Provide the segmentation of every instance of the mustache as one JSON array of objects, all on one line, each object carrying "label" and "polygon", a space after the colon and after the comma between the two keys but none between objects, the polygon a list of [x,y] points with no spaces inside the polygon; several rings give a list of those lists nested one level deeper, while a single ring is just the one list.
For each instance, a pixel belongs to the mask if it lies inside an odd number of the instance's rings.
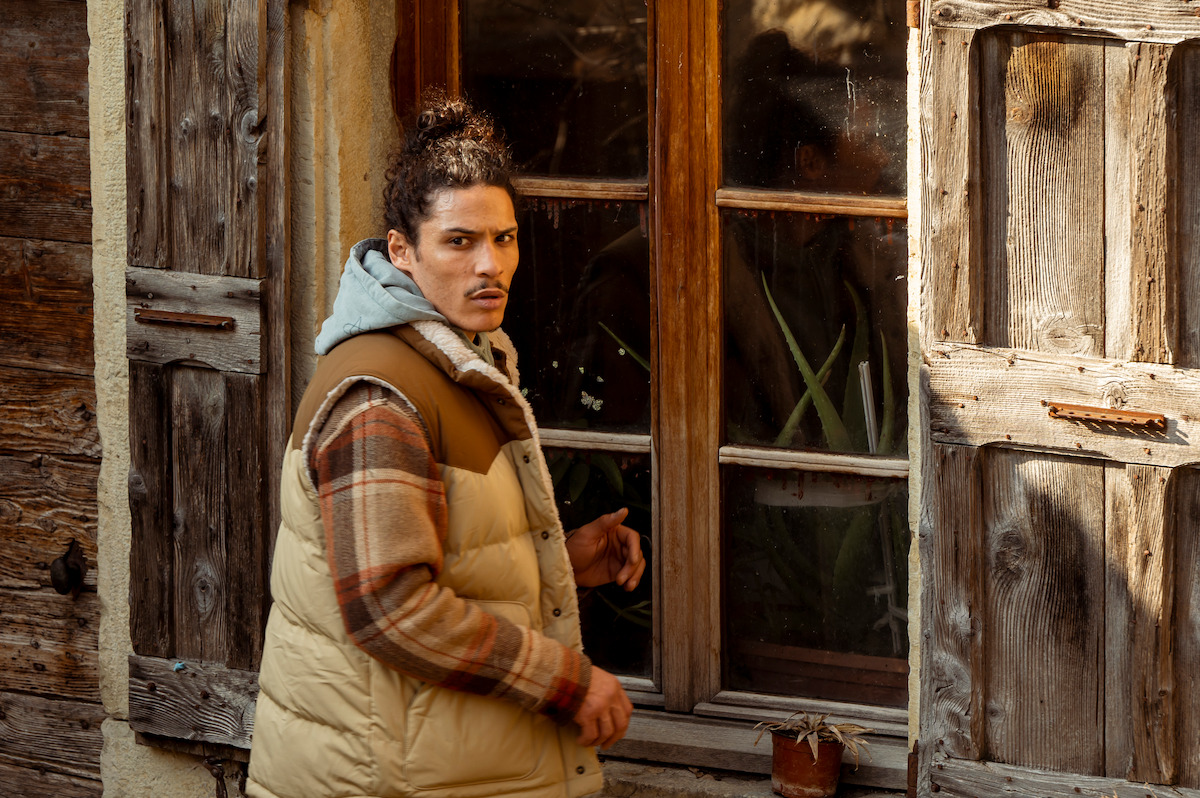
[{"label": "mustache", "polygon": [[489,290],[498,290],[506,296],[509,292],[509,286],[498,280],[494,279],[485,279],[470,288],[464,292],[464,297],[469,298],[478,293]]}]

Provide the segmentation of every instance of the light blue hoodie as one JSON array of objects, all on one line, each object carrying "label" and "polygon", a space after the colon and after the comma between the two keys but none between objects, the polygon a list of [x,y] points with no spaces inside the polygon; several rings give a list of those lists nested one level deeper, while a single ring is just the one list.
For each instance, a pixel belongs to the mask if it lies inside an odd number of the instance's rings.
[{"label": "light blue hoodie", "polygon": [[[409,276],[395,267],[387,257],[387,239],[373,238],[360,241],[352,247],[341,277],[331,316],[323,323],[315,342],[317,355],[325,355],[339,343],[361,333],[386,329],[412,321],[431,320],[449,324],[446,318],[436,310]],[[476,341],[452,326],[475,351],[491,363],[491,352],[486,333],[479,333]]]}]

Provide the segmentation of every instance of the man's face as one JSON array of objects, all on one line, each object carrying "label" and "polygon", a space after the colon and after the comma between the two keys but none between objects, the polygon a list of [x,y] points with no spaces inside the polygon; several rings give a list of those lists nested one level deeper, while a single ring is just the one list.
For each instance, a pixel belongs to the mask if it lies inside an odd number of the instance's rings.
[{"label": "man's face", "polygon": [[453,325],[469,333],[492,331],[501,325],[506,306],[509,286],[518,264],[517,227],[512,200],[503,188],[476,184],[470,188],[443,188],[432,197],[430,218],[419,224],[417,232],[419,243],[415,246],[396,229],[388,231],[388,253],[393,265],[410,276],[435,308]]}]

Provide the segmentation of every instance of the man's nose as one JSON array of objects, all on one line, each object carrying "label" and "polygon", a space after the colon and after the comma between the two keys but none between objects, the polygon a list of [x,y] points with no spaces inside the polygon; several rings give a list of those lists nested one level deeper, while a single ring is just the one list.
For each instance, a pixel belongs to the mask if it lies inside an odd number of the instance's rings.
[{"label": "man's nose", "polygon": [[501,253],[495,242],[490,242],[481,247],[475,266],[476,275],[497,277],[503,270],[503,263]]}]

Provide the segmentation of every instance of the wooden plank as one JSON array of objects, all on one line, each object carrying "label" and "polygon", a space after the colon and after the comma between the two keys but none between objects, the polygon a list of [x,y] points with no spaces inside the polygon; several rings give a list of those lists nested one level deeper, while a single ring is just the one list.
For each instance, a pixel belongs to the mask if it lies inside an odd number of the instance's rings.
[{"label": "wooden plank", "polygon": [[267,574],[266,478],[265,469],[266,443],[263,424],[266,418],[264,378],[256,376],[228,374],[224,376],[226,394],[224,406],[232,411],[225,415],[224,442],[226,490],[228,498],[228,530],[225,543],[227,625],[231,632],[222,661],[229,668],[256,669],[261,655],[269,598]]},{"label": "wooden plank", "polygon": [[[697,718],[669,713],[635,710],[626,737],[605,752],[616,757],[639,760],[668,761],[679,764],[765,774],[770,772],[771,762],[770,740],[765,735],[756,747],[755,740],[758,735],[752,724]],[[843,764],[841,779],[845,784],[903,790],[906,784],[907,742],[903,739],[869,736],[868,755],[863,756],[856,771],[850,757]]]},{"label": "wooden plank", "polygon": [[[175,546],[174,611],[175,647],[172,655],[182,658],[221,663],[227,654],[229,584],[226,553],[228,520],[226,457],[226,391],[224,377],[220,372],[182,366],[173,370],[170,388],[171,458],[172,491],[174,496]],[[234,628],[236,635],[245,631]]]},{"label": "wooden plank", "polygon": [[[1200,124],[1180,124],[1178,131],[1178,178],[1175,185],[1178,193],[1176,228],[1178,236],[1178,251],[1177,264],[1200,264]],[[1193,368],[1200,367],[1200,268],[1177,268],[1180,289],[1179,338],[1178,365]],[[1200,49],[1193,47],[1180,48],[1176,56],[1181,61],[1178,97],[1178,120],[1200,120]]]},{"label": "wooden plank", "polygon": [[[1200,418],[1193,416],[1200,389],[1200,374],[1163,365],[1138,363],[951,344],[938,344],[927,352],[930,374],[930,410],[933,439],[938,442],[981,446],[991,444],[1028,448],[1158,466],[1175,466],[1198,461],[1200,453],[1192,443],[1200,439]],[[1168,418],[1165,432],[1051,418],[1042,400],[1160,413]]]},{"label": "wooden plank", "polygon": [[0,74],[5,77],[0,83],[0,130],[49,135],[63,135],[86,138],[89,134],[88,107],[88,38],[86,5],[73,0],[9,0],[0,5]]},{"label": "wooden plank", "polygon": [[723,691],[715,696],[712,702],[703,702],[694,707],[694,714],[698,715],[755,722],[779,719],[795,712],[804,711],[829,714],[832,722],[852,722],[872,729],[880,735],[907,739],[908,731],[907,708],[891,707],[745,692],[739,691]]},{"label": "wooden plank", "polygon": [[[127,352],[130,359],[156,363],[166,363],[182,360],[199,362],[220,370],[260,374],[264,367],[263,306],[262,301],[263,281],[229,277],[192,274],[187,272],[129,267],[126,273],[127,315]],[[149,322],[135,318],[136,308],[233,318],[232,328],[227,329]]]},{"label": "wooden plank", "polygon": [[648,183],[643,180],[584,180],[550,177],[518,177],[513,180],[514,188],[521,197],[562,198],[576,200],[593,200],[645,202],[648,198]]},{"label": "wooden plank", "polygon": [[986,568],[984,595],[986,619],[983,632],[987,663],[985,678],[987,758],[992,761],[1087,774],[1103,773],[1104,719],[1103,663],[1104,647],[1103,605],[1093,599],[1104,594],[1104,468],[1099,463],[1020,452],[996,451],[987,456],[982,481]]},{"label": "wooden plank", "polygon": [[922,52],[921,75],[921,122],[922,162],[925,166],[922,215],[922,249],[924,253],[921,298],[924,340],[980,341],[983,333],[980,225],[981,221],[978,142],[979,115],[978,52],[972,31],[940,30],[930,35]]},{"label": "wooden plank", "polygon": [[1144,41],[1176,42],[1200,36],[1200,16],[1195,15],[1192,3],[1169,0],[934,0],[928,4],[929,19],[936,25],[977,29],[996,25],[1059,28],[1073,32]]},{"label": "wooden plank", "polygon": [[96,586],[96,564],[97,486],[100,464],[94,461],[79,461],[32,453],[13,456],[0,456],[0,588],[24,589],[51,588],[49,564],[65,552],[72,538],[79,542],[89,566],[85,579],[85,587],[90,590]]},{"label": "wooden plank", "polygon": [[903,197],[869,197],[845,195],[841,196],[827,193],[778,191],[774,190],[721,188],[716,191],[715,200],[718,207],[802,212],[821,214],[832,214],[857,217],[872,217],[907,218],[907,199]]},{"label": "wooden plank", "polygon": [[163,268],[171,261],[170,240],[166,230],[170,226],[168,192],[171,169],[167,156],[168,137],[176,132],[174,128],[163,130],[161,126],[168,123],[166,104],[168,97],[162,71],[167,57],[163,15],[167,5],[157,0],[125,0],[126,132],[127,253],[129,266]]},{"label": "wooden plank", "polygon": [[1105,269],[1105,356],[1125,360],[1133,359],[1133,326],[1130,320],[1132,305],[1132,226],[1131,169],[1134,161],[1130,143],[1130,50],[1121,42],[1106,42],[1105,49],[1106,108],[1111,109],[1105,115]]},{"label": "wooden plank", "polygon": [[104,784],[98,779],[91,779],[61,774],[41,768],[17,765],[0,758],[0,794],[25,798],[102,798]]},{"label": "wooden plank", "polygon": [[966,762],[948,759],[936,764],[932,784],[940,798],[1008,798],[1014,796],[1035,796],[1043,798],[1145,798],[1148,794],[1154,798],[1200,798],[1200,791],[1193,789],[1133,783],[1109,778],[1050,771],[986,762]]},{"label": "wooden plank", "polygon": [[31,452],[82,457],[99,458],[102,452],[99,433],[95,418],[96,405],[95,382],[89,377],[12,368],[0,365],[0,440],[6,452]]},{"label": "wooden plank", "polygon": [[171,426],[169,422],[169,374],[163,367],[134,361],[130,365],[130,415],[129,419],[131,462],[129,478],[129,496],[132,531],[130,562],[130,627],[134,652],[150,656],[170,656],[174,647],[173,608],[175,572],[174,550],[173,484],[171,462]]},{"label": "wooden plank", "polygon": [[1177,695],[1179,782],[1182,786],[1200,790],[1200,747],[1193,742],[1200,739],[1200,655],[1200,472],[1195,469],[1178,469],[1174,475],[1174,498],[1176,553],[1175,614],[1174,623],[1175,675]]},{"label": "wooden plank", "polygon": [[0,237],[0,300],[4,303],[5,313],[0,315],[0,340],[5,341],[0,351],[0,365],[86,375],[93,374],[93,330],[91,252],[90,245]]},{"label": "wooden plank", "polygon": [[0,132],[0,236],[24,237],[81,243],[91,243],[91,205],[89,144],[85,139]]},{"label": "wooden plank", "polygon": [[1131,189],[1131,288],[1132,360],[1173,364],[1178,346],[1178,305],[1179,297],[1174,186],[1177,179],[1176,106],[1175,92],[1177,80],[1172,64],[1173,49],[1170,45],[1135,43],[1129,45]]},{"label": "wooden plank", "polygon": [[[94,590],[86,590],[73,600],[70,595],[60,595],[52,590],[10,590],[0,588],[0,603],[4,608],[0,634],[0,692],[28,693],[99,703],[98,633],[100,617],[100,601]],[[89,570],[94,571],[96,566],[92,559]]]},{"label": "wooden plank", "polygon": [[59,773],[84,778],[99,778],[102,741],[101,724],[108,715],[100,704],[44,698],[26,694],[0,693],[0,757],[12,764],[49,770]]},{"label": "wooden plank", "polygon": [[190,660],[149,658],[132,655],[129,659],[129,723],[136,732],[192,741],[220,744],[249,750],[253,729],[254,706],[258,691],[258,674]]},{"label": "wooden plank", "polygon": [[656,603],[656,619],[666,709],[688,712],[697,701],[707,700],[720,689],[719,636],[720,627],[720,515],[717,452],[720,430],[720,354],[723,350],[720,325],[721,259],[708,246],[717,239],[717,210],[708,200],[716,191],[715,144],[695,121],[714,95],[704,65],[721,62],[719,56],[709,58],[711,32],[706,24],[706,3],[654,4],[648,26],[656,32],[651,66],[658,82],[652,112],[651,227],[658,232],[650,251],[656,288],[652,290],[651,326],[659,331],[650,355],[652,372],[678,374],[680,379],[660,381],[652,399],[652,428],[656,430],[657,472],[673,476],[657,483],[656,594],[673,598]]},{"label": "wooden plank", "polygon": [[982,593],[983,521],[978,452],[972,448],[934,445],[924,453],[924,486],[938,485],[923,501],[919,532],[920,557],[923,564],[921,639],[921,739],[929,752],[967,759],[978,759],[984,754],[984,627],[986,620]]},{"label": "wooden plank", "polygon": [[[170,218],[165,233],[170,238],[171,269],[201,274],[262,277],[262,194],[258,189],[258,151],[263,119],[258,108],[264,71],[259,49],[265,34],[265,3],[207,3],[203,16],[194,14],[191,0],[170,0],[166,5],[164,24],[166,56],[161,65],[169,104],[158,135],[168,136]],[[164,179],[164,164],[159,164],[158,175],[145,175],[146,179]]]},{"label": "wooden plank", "polygon": [[905,478],[909,475],[910,468],[908,459],[877,456],[856,456],[815,451],[799,451],[747,446],[721,446],[719,452],[719,463],[759,467],[792,469],[830,473],[841,473],[870,476]]},{"label": "wooden plank", "polygon": [[1103,352],[1104,300],[1104,49],[1100,43],[1074,38],[1016,33],[984,37],[980,69],[983,79],[983,202],[987,212],[985,324],[988,344],[1066,353],[1099,355]]},{"label": "wooden plank", "polygon": [[1174,508],[1167,504],[1169,469],[1140,466],[1109,465],[1106,469],[1105,501],[1108,532],[1105,607],[1107,631],[1106,694],[1106,775],[1129,780],[1168,784],[1176,782],[1178,769],[1176,725],[1178,715],[1172,647],[1176,568],[1173,524]]}]

